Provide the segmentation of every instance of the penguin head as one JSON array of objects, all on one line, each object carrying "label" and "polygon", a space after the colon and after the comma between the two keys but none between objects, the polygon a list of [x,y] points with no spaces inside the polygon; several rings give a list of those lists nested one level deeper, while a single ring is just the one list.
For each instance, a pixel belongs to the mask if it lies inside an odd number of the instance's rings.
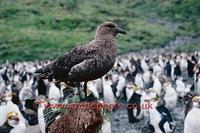
[{"label": "penguin head", "polygon": [[2,100],[6,102],[9,101],[13,100],[12,99],[12,96],[13,94],[9,92],[5,92],[7,93],[3,94]]},{"label": "penguin head", "polygon": [[18,113],[13,111],[14,112],[9,112],[7,115],[7,121],[10,126],[15,126],[19,124],[19,120]]},{"label": "penguin head", "polygon": [[200,108],[200,96],[195,96],[192,98],[193,106],[194,107]]}]

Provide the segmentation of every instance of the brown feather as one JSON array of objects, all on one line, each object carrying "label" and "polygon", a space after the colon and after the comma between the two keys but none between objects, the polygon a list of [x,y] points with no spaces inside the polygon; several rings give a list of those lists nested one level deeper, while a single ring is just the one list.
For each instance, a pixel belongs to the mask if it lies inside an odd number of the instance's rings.
[{"label": "brown feather", "polygon": [[114,40],[117,33],[117,28],[116,24],[109,22],[105,23],[104,23],[98,27],[96,32],[95,39],[91,41],[87,44],[80,46],[77,47],[66,53],[62,56],[50,64],[38,71],[42,76],[44,78],[54,78],[64,82],[68,81],[73,82],[84,82],[102,77],[104,75],[112,68],[115,62],[116,54],[116,48]]}]

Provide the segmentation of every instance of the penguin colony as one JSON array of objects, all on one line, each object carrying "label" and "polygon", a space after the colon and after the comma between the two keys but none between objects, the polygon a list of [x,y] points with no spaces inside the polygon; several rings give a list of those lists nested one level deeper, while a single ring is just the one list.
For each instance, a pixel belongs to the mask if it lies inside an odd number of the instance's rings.
[{"label": "penguin colony", "polygon": [[[200,129],[200,120],[198,116],[200,113],[200,52],[196,52],[192,53],[167,53],[150,55],[146,54],[142,55],[137,53],[128,55],[122,57],[118,57],[112,70],[103,77],[93,81],[88,81],[87,90],[88,99],[95,99],[104,103],[113,104],[121,102],[125,104],[134,104],[141,105],[147,103],[151,103],[152,107],[151,109],[140,108],[128,109],[127,107],[127,113],[128,117],[127,122],[133,124],[141,122],[149,129],[144,131],[146,133],[149,131],[157,133],[163,133],[176,132],[176,116],[173,115],[174,111],[178,106],[182,106],[184,113],[183,119],[184,121],[182,133],[199,133]],[[71,100],[78,99],[78,91],[77,87],[69,87],[63,82],[59,82],[52,80],[37,80],[34,76],[34,71],[50,63],[50,61],[37,61],[35,62],[25,62],[7,63],[0,66],[0,128],[0,133],[22,133],[31,132],[36,133],[53,131],[53,127],[59,123],[66,123],[65,120],[70,118],[61,117],[63,112],[55,108],[46,108],[45,104],[59,104],[57,103],[67,104],[71,102]],[[99,131],[107,133],[111,132],[112,130],[111,118],[104,122]],[[115,113],[116,109],[109,109],[110,113]],[[103,122],[100,119],[96,122]],[[85,95],[82,91],[81,95]],[[75,114],[80,112],[74,112]]]}]

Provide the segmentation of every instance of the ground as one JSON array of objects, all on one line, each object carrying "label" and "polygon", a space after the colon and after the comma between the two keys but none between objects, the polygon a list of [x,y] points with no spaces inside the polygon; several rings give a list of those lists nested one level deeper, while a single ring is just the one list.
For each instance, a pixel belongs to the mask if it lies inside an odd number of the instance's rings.
[{"label": "ground", "polygon": [[[111,121],[112,127],[112,133],[150,133],[152,132],[148,132],[145,127],[146,126],[143,121],[137,122],[139,123],[132,124],[128,122],[128,119],[127,110],[116,110],[108,115]],[[174,110],[172,114],[173,119],[175,122],[176,126],[175,133],[183,133],[184,119],[184,107],[182,103],[178,102],[177,105],[177,106]]]}]

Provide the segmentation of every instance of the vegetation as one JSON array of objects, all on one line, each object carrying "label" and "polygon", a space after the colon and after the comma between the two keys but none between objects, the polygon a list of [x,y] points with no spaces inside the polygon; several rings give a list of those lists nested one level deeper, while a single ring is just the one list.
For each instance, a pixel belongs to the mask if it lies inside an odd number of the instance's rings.
[{"label": "vegetation", "polygon": [[[94,38],[96,26],[105,21],[113,21],[117,23],[122,27],[128,31],[127,36],[117,36],[118,52],[119,54],[132,51],[156,47],[164,46],[166,43],[177,35],[185,35],[195,37],[200,36],[200,4],[199,0],[121,0],[45,0],[0,0],[0,63],[4,62],[7,60],[11,61],[43,59],[52,59],[61,55],[68,50],[82,43],[85,43]],[[151,18],[160,19],[172,23],[181,23],[181,26],[174,32],[159,23],[149,22]]]},{"label": "vegetation", "polygon": [[178,52],[193,52],[197,50],[200,50],[200,45],[194,44],[185,44],[187,45],[182,45],[175,48],[175,51]]}]

